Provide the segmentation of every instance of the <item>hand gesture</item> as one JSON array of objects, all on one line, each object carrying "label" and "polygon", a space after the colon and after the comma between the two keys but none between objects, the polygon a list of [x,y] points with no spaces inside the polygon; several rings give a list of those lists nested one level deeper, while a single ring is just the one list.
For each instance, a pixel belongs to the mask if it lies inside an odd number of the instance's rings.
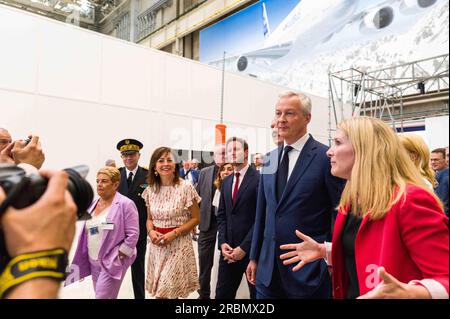
[{"label": "hand gesture", "polygon": [[286,250],[293,250],[289,252],[281,255],[280,259],[284,259],[283,264],[288,265],[298,262],[298,264],[291,270],[296,271],[302,268],[305,264],[309,263],[326,256],[324,244],[320,244],[315,241],[310,237],[296,230],[296,234],[303,242],[295,244],[289,244],[281,245],[279,249]]},{"label": "hand gesture", "polygon": [[225,261],[229,263],[231,263],[235,262],[235,261],[232,254],[233,253],[233,249],[229,244],[225,243],[221,245],[221,251]]},{"label": "hand gesture", "polygon": [[[1,220],[2,228],[5,234],[6,246],[11,258],[25,253],[61,248],[69,252],[75,232],[76,212],[77,208],[70,194],[66,189],[68,180],[68,176],[66,172],[60,171],[40,171],[41,175],[49,179],[48,185],[46,190],[39,200],[31,206],[21,209],[17,209],[9,207]],[[6,194],[0,188],[0,203],[4,198]]]},{"label": "hand gesture", "polygon": [[363,295],[357,298],[360,299],[422,299],[427,299],[431,298],[431,296],[426,288],[422,286],[418,285],[412,285],[403,283],[399,281],[394,277],[385,271],[384,267],[378,267],[378,275],[381,281],[374,289]]},{"label": "hand gesture", "polygon": [[159,242],[159,238],[163,235],[162,234],[154,230],[150,230],[148,234],[149,238],[150,236],[151,241],[153,244],[157,244]]},{"label": "hand gesture", "polygon": [[8,146],[3,149],[0,153],[0,163],[7,164],[15,164],[14,160],[11,153],[13,146],[14,148],[14,143],[9,143]]},{"label": "hand gesture", "polygon": [[176,237],[176,234],[172,231],[167,233],[163,235],[161,235],[159,236],[156,242],[157,245],[162,246],[166,246],[172,242]]},{"label": "hand gesture", "polygon": [[42,150],[41,144],[40,144],[38,136],[30,136],[31,140],[28,144],[22,140],[14,142],[14,146],[11,150],[12,157],[16,164],[25,163],[32,165],[38,169],[40,169],[45,159],[45,156]]},{"label": "hand gesture", "polygon": [[233,260],[235,261],[239,261],[243,259],[245,257],[246,253],[246,252],[241,249],[239,245],[238,247],[234,248],[231,254]]}]

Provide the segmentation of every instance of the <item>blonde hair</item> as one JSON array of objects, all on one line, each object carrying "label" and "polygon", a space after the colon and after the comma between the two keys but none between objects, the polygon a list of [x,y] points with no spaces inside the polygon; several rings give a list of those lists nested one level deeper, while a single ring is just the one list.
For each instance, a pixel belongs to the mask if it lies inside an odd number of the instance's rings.
[{"label": "blonde hair", "polygon": [[362,217],[370,214],[370,220],[377,220],[383,218],[391,208],[395,204],[405,195],[406,184],[415,185],[423,189],[433,196],[439,204],[440,202],[434,194],[427,186],[394,131],[386,124],[378,119],[366,117],[357,117],[342,121],[338,127],[349,138],[355,153],[355,159],[350,178],[347,182],[341,197],[339,208],[344,211],[351,207],[352,214]]},{"label": "blonde hair", "polygon": [[107,166],[102,168],[97,172],[97,176],[99,174],[104,174],[108,176],[111,180],[113,183],[118,182],[120,182],[120,172],[117,168],[109,166]]},{"label": "blonde hair", "polygon": [[428,147],[420,136],[416,134],[405,133],[398,136],[402,144],[410,155],[411,158],[423,177],[430,182],[433,188],[437,186],[437,182],[435,178],[435,174],[430,164],[430,151]]}]

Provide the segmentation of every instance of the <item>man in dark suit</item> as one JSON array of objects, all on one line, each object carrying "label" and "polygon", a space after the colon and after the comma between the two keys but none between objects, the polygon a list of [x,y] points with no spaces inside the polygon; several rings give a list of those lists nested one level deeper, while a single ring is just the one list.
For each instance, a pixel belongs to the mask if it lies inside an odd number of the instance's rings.
[{"label": "man in dark suit", "polygon": [[145,299],[145,259],[147,239],[146,221],[147,219],[147,210],[144,199],[140,196],[147,186],[146,181],[148,170],[137,165],[140,157],[140,151],[144,144],[134,139],[124,139],[117,144],[117,149],[120,151],[124,166],[120,168],[121,178],[118,191],[123,195],[131,199],[137,205],[139,216],[139,226],[140,234],[137,246],[137,256],[131,267],[132,275],[132,280],[135,299]]},{"label": "man in dark suit", "polygon": [[199,266],[199,276],[200,288],[198,292],[199,294],[199,299],[210,299],[210,291],[211,271],[214,260],[214,255],[217,233],[217,226],[216,213],[212,203],[216,189],[214,185],[218,170],[218,166],[224,163],[225,157],[225,145],[217,145],[214,150],[214,165],[204,168],[200,172],[197,187],[197,192],[202,199],[200,203],[200,218],[198,244]]},{"label": "man in dark suit", "polygon": [[[226,142],[226,149],[228,158],[228,162],[232,163],[234,168],[234,173],[223,180],[221,190],[220,205],[217,213],[218,231],[218,246],[222,253],[220,257],[219,264],[218,280],[216,288],[216,299],[234,299],[249,262],[249,255],[255,217],[259,178],[259,172],[248,164],[248,145],[246,141],[240,138],[232,137]],[[255,300],[255,288],[252,284],[248,283],[250,292],[250,298]]]},{"label": "man in dark suit", "polygon": [[278,134],[284,139],[284,144],[267,155],[260,180],[257,207],[249,265],[247,269],[248,280],[256,285],[257,298],[331,298],[331,282],[325,261],[321,260],[306,265],[297,272],[292,272],[292,266],[284,266],[279,256],[285,252],[280,250],[280,245],[299,241],[294,231],[298,229],[307,234],[318,242],[331,241],[332,220],[345,182],[332,176],[330,172],[330,162],[326,155],[328,147],[314,140],[306,130],[311,118],[311,100],[302,93],[287,92],[281,95],[276,107],[275,116],[277,123]]}]

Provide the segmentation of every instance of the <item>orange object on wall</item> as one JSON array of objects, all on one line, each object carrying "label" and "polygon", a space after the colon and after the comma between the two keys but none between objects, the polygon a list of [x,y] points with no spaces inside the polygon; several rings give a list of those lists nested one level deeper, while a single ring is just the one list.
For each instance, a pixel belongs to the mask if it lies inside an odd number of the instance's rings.
[{"label": "orange object on wall", "polygon": [[225,144],[226,140],[226,125],[222,124],[217,124],[215,127],[215,145],[218,145]]}]

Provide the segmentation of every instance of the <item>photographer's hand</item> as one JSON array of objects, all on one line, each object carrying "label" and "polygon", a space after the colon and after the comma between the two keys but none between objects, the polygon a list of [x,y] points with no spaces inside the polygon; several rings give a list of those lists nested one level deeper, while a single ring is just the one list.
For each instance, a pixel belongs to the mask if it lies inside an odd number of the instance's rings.
[{"label": "photographer's hand", "polygon": [[14,147],[14,143],[10,143],[9,145],[0,152],[0,164],[15,164],[14,160],[13,160],[11,152],[13,147]]},{"label": "photographer's hand", "polygon": [[27,145],[25,141],[21,140],[14,142],[14,145],[11,151],[12,157],[16,164],[23,163],[31,164],[32,165],[39,169],[41,168],[45,158],[38,136],[29,136],[31,140]]},{"label": "photographer's hand", "polygon": [[76,206],[70,194],[66,189],[68,180],[68,174],[62,171],[40,171],[41,175],[49,179],[47,189],[40,199],[34,205],[18,210],[11,207],[7,209],[1,221],[2,227],[5,234],[5,238],[8,252],[11,257],[30,252],[62,248],[68,251],[71,246],[75,231],[76,213]]},{"label": "photographer's hand", "polygon": [[[68,179],[67,173],[60,171],[56,172],[46,171],[41,171],[41,175],[49,178],[49,182],[46,191],[36,203],[26,208],[18,210],[11,207],[7,209],[1,221],[2,228],[4,232],[7,250],[12,258],[21,254],[58,248],[69,250],[75,233],[76,211],[76,207],[70,195],[66,190]],[[36,278],[24,282],[14,287],[7,296],[7,298],[56,298],[61,283],[54,280],[45,278]],[[4,201],[5,195],[0,187],[0,202]]]}]

